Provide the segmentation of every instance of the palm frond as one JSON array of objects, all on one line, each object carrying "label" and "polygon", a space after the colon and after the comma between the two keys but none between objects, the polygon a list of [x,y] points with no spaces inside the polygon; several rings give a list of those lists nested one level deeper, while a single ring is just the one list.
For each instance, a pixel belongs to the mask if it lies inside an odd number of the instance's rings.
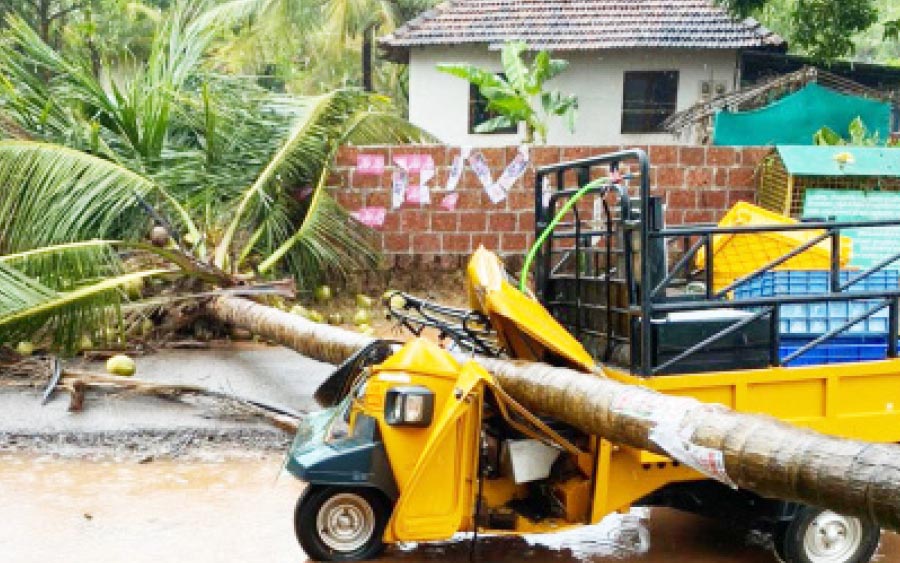
[{"label": "palm frond", "polygon": [[42,246],[100,238],[141,238],[151,221],[146,204],[170,214],[178,227],[198,235],[188,214],[175,199],[153,182],[121,166],[78,151],[55,145],[25,141],[0,141],[0,183],[4,188],[0,194],[0,253],[18,252]]},{"label": "palm frond", "polygon": [[342,144],[358,145],[387,144],[410,144],[433,143],[439,142],[438,138],[393,112],[383,111],[361,111],[348,122],[342,140]]},{"label": "palm frond", "polygon": [[95,334],[102,330],[120,325],[122,293],[119,288],[135,281],[170,273],[168,269],[154,269],[128,273],[79,287],[70,291],[59,292],[28,276],[4,262],[0,262],[0,341],[11,344],[23,339],[37,338],[46,341],[51,348],[68,352],[76,349],[83,335]]},{"label": "palm frond", "polygon": [[266,273],[279,264],[294,275],[300,287],[313,287],[324,278],[337,275],[343,277],[352,272],[370,269],[378,264],[379,254],[372,246],[370,237],[372,233],[368,228],[354,220],[324,189],[318,189],[314,195],[305,219],[298,229],[259,264],[258,268],[261,273]]},{"label": "palm frond", "polygon": [[123,271],[121,260],[112,247],[114,241],[92,240],[44,247],[13,254],[0,256],[0,262],[10,266],[54,291],[70,291],[84,284],[120,275]]},{"label": "palm frond", "polygon": [[341,134],[341,124],[346,118],[348,107],[359,99],[360,93],[349,91],[337,91],[326,95],[308,99],[306,110],[299,118],[277,152],[261,171],[254,182],[246,190],[234,210],[234,214],[216,251],[215,262],[217,266],[224,267],[229,252],[233,252],[232,245],[238,229],[252,218],[260,216],[271,210],[274,201],[280,197],[285,200],[285,187],[313,186],[320,175],[321,170],[328,162],[337,140]]},{"label": "palm frond", "polygon": [[[245,193],[235,209],[235,214],[217,251],[217,264],[226,264],[228,256],[237,256],[232,268],[240,268],[245,260],[258,261],[260,273],[273,272],[278,266],[293,274],[302,285],[318,276],[314,271],[344,273],[352,269],[369,267],[378,259],[369,242],[369,233],[356,222],[324,191],[329,168],[339,145],[350,142],[369,143],[419,142],[432,140],[428,134],[388,111],[389,103],[384,97],[348,90],[313,99],[308,111],[300,118],[280,149]],[[247,240],[237,241],[236,233],[252,233]],[[240,249],[234,245],[244,243]]]}]

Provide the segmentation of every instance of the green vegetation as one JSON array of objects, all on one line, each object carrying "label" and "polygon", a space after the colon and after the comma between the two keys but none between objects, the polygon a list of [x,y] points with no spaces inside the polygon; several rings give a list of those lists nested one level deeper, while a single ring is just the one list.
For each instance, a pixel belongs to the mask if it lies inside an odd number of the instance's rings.
[{"label": "green vegetation", "polygon": [[0,4],[0,23],[10,14],[20,18],[55,50],[66,55],[77,53],[88,59],[95,71],[108,62],[131,63],[144,60],[151,50],[150,40],[174,9],[204,11],[221,4],[230,5],[231,14],[225,18],[207,55],[210,68],[253,78],[266,88],[297,94],[320,94],[336,88],[357,87],[386,94],[402,109],[406,101],[406,67],[383,61],[373,46],[374,39],[430,7],[436,0],[196,0],[190,2],[163,0],[7,0]]},{"label": "green vegetation", "polygon": [[[529,66],[522,57],[527,47],[524,42],[511,42],[504,45],[501,52],[501,60],[505,77],[469,64],[451,63],[438,65],[439,70],[462,78],[477,86],[488,102],[487,109],[500,115],[481,124],[476,128],[476,132],[487,132],[524,122],[526,126],[526,142],[533,142],[536,134],[542,142],[546,142],[548,121],[553,116],[565,118],[568,128],[573,131],[578,101],[574,95],[563,96],[559,91],[545,91],[545,84],[568,67],[567,61],[550,58],[549,52],[541,51],[535,55]],[[539,107],[535,102],[536,98],[539,102]]]},{"label": "green vegetation", "polygon": [[[130,300],[128,288],[145,279],[159,279],[151,307],[226,288],[270,287],[272,280],[286,274],[310,290],[323,275],[372,266],[376,258],[365,233],[325,191],[329,167],[340,144],[418,142],[426,136],[399,116],[387,97],[345,88],[314,96],[287,95],[262,87],[253,79],[219,71],[215,56],[222,37],[258,6],[247,0],[235,0],[212,6],[194,3],[175,4],[160,13],[139,65],[127,50],[93,59],[89,51],[65,47],[65,32],[51,28],[47,40],[19,16],[8,16],[0,45],[0,148],[0,323],[0,343],[44,339],[63,349],[73,350],[84,340],[122,340],[107,333],[126,331],[121,305]],[[146,242],[152,230],[157,247]],[[139,297],[129,308],[141,309]]]},{"label": "green vegetation", "polygon": [[847,57],[866,62],[890,63],[900,58],[900,36],[900,4],[892,0],[722,0],[722,3],[741,16],[753,16],[788,40],[792,52],[811,56],[824,61]]},{"label": "green vegetation", "polygon": [[813,135],[813,144],[817,145],[832,146],[851,146],[874,147],[878,146],[897,147],[897,142],[890,139],[881,139],[878,132],[870,132],[868,128],[861,118],[857,117],[849,125],[846,137],[843,136],[829,127],[823,127]]}]

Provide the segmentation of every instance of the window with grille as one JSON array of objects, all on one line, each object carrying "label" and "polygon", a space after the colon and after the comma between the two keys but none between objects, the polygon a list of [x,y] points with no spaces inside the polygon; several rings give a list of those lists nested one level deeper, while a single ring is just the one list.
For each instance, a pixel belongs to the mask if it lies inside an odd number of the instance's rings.
[{"label": "window with grille", "polygon": [[621,133],[652,133],[663,132],[661,126],[662,122],[676,111],[678,90],[679,71],[632,71],[624,73],[624,89]]}]

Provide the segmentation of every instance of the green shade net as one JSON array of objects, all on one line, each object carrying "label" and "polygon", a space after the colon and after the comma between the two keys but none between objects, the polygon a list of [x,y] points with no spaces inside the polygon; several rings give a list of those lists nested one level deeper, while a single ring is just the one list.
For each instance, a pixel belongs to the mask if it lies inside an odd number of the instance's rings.
[{"label": "green shade net", "polygon": [[877,132],[881,139],[888,139],[891,110],[889,103],[839,93],[811,82],[802,89],[760,109],[737,113],[722,111],[716,115],[714,131],[714,144],[722,146],[760,146],[776,144],[811,145],[814,133],[825,126],[844,136],[855,117],[861,117],[871,133]]}]

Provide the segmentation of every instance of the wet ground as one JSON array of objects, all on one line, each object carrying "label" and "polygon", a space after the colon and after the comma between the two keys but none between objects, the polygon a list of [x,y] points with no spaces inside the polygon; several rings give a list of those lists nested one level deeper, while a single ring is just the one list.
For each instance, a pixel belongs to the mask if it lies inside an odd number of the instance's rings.
[{"label": "wet ground", "polygon": [[[196,449],[199,444],[247,446],[251,450],[283,451],[291,437],[269,423],[217,401],[186,397],[179,401],[124,392],[88,391],[82,412],[69,412],[69,393],[57,391],[45,406],[41,400],[42,388],[5,387],[0,383],[0,452],[43,453],[77,457],[87,450],[115,458],[174,457]],[[216,343],[208,350],[163,350],[136,358],[138,378],[142,381],[166,384],[192,384],[281,407],[294,412],[303,412],[317,407],[312,397],[314,390],[335,367],[303,357],[287,348],[250,343]],[[74,367],[100,373],[105,372],[102,363],[90,364],[74,359]]]},{"label": "wet ground", "polygon": [[[295,542],[291,520],[294,504],[303,486],[281,471],[281,456],[261,454],[254,457],[220,458],[215,461],[154,461],[147,463],[79,460],[19,455],[0,456],[0,561],[12,563],[63,561],[70,563],[93,563],[119,561],[157,563],[189,561],[196,563],[260,562],[271,563],[303,562],[307,560]],[[773,563],[774,559],[758,538],[724,529],[709,520],[665,510],[655,510],[649,514],[649,536],[640,534],[637,517],[614,515],[598,525],[558,534],[520,538],[480,538],[476,560],[493,563],[593,562],[630,561],[647,563]],[[388,563],[468,563],[470,542],[461,541],[392,548],[381,561]],[[900,542],[895,535],[886,535],[877,561],[888,562],[900,559]]]}]

